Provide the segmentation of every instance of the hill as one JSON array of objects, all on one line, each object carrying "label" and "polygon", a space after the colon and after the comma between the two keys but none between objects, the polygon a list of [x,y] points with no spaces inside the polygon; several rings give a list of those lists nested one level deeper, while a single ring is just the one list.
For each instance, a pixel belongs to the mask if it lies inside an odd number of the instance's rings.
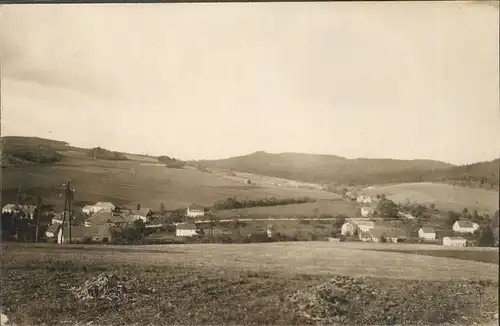
[{"label": "hill", "polygon": [[367,184],[386,183],[392,174],[400,173],[405,174],[409,171],[423,173],[432,170],[443,170],[454,166],[444,162],[429,160],[405,160],[383,159],[370,159],[366,158],[348,159],[341,156],[292,153],[275,154],[263,152],[256,152],[248,155],[219,160],[208,160],[200,161],[204,166],[228,169],[232,170],[306,181],[326,183],[333,182],[341,184]]},{"label": "hill", "polygon": [[290,153],[273,154],[264,152],[256,152],[248,155],[218,160],[203,160],[198,163],[207,167],[218,168],[311,182],[340,184],[353,186],[358,185],[381,184],[412,182],[444,182],[462,186],[492,189],[498,189],[499,179],[499,167],[500,159],[490,161],[458,166],[443,162],[430,160],[405,160],[360,158],[352,159],[331,155],[325,155]]}]

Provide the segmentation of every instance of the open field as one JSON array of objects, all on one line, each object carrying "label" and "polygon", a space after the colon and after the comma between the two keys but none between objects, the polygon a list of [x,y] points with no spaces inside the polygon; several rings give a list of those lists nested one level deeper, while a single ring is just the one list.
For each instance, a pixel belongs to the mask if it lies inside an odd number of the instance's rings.
[{"label": "open field", "polygon": [[306,196],[314,198],[336,199],[337,195],[322,191],[296,188],[282,188],[274,186],[266,186],[248,185],[235,181],[223,179],[211,174],[194,169],[171,169],[164,167],[141,165],[142,161],[111,161],[93,160],[81,153],[74,152],[57,164],[45,166],[39,165],[29,165],[17,167],[3,168],[3,202],[14,200],[18,185],[21,184],[22,191],[31,196],[39,195],[48,202],[60,203],[62,199],[58,197],[62,192],[62,184],[69,179],[76,190],[75,201],[80,205],[86,202],[111,201],[120,204],[132,204],[139,203],[144,207],[159,208],[162,201],[168,209],[183,208],[193,203],[204,205],[210,205],[217,200],[225,199],[231,195],[240,198],[257,199],[274,196],[278,198],[294,198]]},{"label": "open field", "polygon": [[[306,217],[310,218],[316,215],[319,217],[324,214],[334,216],[340,214],[344,214],[350,217],[354,217],[359,207],[354,203],[345,201],[341,199],[337,199],[333,200],[322,200],[312,203],[295,204],[278,206],[264,207],[254,207],[235,210],[221,210],[216,213],[219,218],[231,218],[240,216],[242,218],[272,218],[287,217],[294,218]],[[315,211],[317,208],[317,214]]]},{"label": "open field", "polygon": [[[372,244],[363,244],[316,242],[287,242],[277,243],[228,245],[210,244],[176,245],[126,246],[131,250],[126,253],[115,252],[115,248],[125,248],[118,246],[105,246],[101,247],[91,246],[24,245],[11,244],[3,245],[3,260],[20,263],[36,258],[41,262],[48,260],[72,260],[90,263],[112,263],[122,265],[176,265],[186,267],[234,271],[271,272],[286,275],[292,274],[323,275],[342,275],[355,277],[368,276],[398,279],[448,280],[471,279],[485,279],[496,280],[498,276],[498,265],[471,261],[465,262],[457,259],[427,256],[418,256],[395,252],[384,252],[368,250],[367,248],[378,248]],[[411,248],[401,244],[400,249]]]},{"label": "open field", "polygon": [[[112,246],[88,246],[9,244],[2,244],[2,263],[0,309],[19,325],[51,324],[116,324],[139,325],[226,324],[254,325],[259,324],[307,325],[320,324],[385,324],[390,316],[399,324],[495,324],[498,317],[497,279],[498,265],[454,259],[372,251],[359,244],[305,243],[281,243],[275,244],[226,245]],[[86,282],[99,285],[100,298],[83,291]],[[457,252],[478,252],[479,248],[463,248]],[[103,273],[114,278],[103,280]],[[99,275],[101,282],[94,281]],[[88,297],[81,299],[82,292]]]},{"label": "open field", "polygon": [[407,183],[383,186],[374,186],[363,189],[362,192],[372,196],[383,193],[390,199],[396,202],[404,203],[408,200],[418,203],[429,204],[434,203],[436,207],[441,210],[446,210],[461,211],[466,207],[470,211],[475,210],[487,212],[491,215],[498,209],[499,197],[498,191],[492,190],[480,189],[457,187],[452,185],[436,183],[422,182],[424,183]]}]

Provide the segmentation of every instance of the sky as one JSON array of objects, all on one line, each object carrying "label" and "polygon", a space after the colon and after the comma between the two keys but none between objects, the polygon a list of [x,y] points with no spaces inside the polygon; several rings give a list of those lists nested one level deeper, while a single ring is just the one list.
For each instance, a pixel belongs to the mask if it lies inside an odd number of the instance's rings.
[{"label": "sky", "polygon": [[183,159],[210,159],[244,155],[257,151],[318,153],[357,158],[433,159],[458,164],[489,160],[500,157],[499,50],[498,7],[474,3],[440,2],[322,2],[318,3],[223,3],[58,5],[2,5],[0,10],[1,74],[1,135],[34,136],[67,141],[76,146],[89,147],[99,146],[113,150],[155,155],[168,155]]}]

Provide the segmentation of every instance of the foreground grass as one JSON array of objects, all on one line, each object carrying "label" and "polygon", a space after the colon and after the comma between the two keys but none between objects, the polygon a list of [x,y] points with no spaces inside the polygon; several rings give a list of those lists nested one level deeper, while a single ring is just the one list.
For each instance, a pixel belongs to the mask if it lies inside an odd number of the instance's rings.
[{"label": "foreground grass", "polygon": [[[3,271],[0,275],[2,285],[0,303],[2,310],[11,320],[20,325],[35,325],[86,324],[91,322],[98,325],[120,324],[133,325],[227,324],[254,325],[260,324],[299,325],[337,322],[341,324],[384,324],[390,316],[399,324],[453,323],[458,324],[486,323],[493,321],[498,302],[497,295],[498,284],[491,281],[441,281],[393,280],[369,277],[354,278],[299,275],[287,276],[272,273],[236,271],[227,272],[209,268],[197,269],[174,266],[146,266],[105,263],[79,263],[74,260],[45,260],[42,265],[38,258],[21,262],[3,260]],[[126,286],[127,292],[120,297],[95,299],[82,301],[75,297],[72,288],[80,286],[87,280],[104,272],[116,275]]]}]

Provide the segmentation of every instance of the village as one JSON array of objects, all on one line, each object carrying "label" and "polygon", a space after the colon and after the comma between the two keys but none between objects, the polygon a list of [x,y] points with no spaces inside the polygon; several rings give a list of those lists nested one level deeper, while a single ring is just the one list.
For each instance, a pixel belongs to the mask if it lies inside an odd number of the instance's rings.
[{"label": "village", "polygon": [[[86,205],[79,210],[79,214],[70,213],[67,206],[63,211],[38,213],[37,206],[31,205],[7,204],[2,209],[2,217],[11,220],[11,236],[3,237],[14,241],[64,243],[138,243],[137,239],[143,239],[142,243],[185,243],[201,241],[216,242],[259,242],[313,240],[321,240],[333,242],[348,241],[386,243],[423,243],[458,247],[475,246],[479,237],[484,233],[480,225],[469,218],[459,218],[457,213],[454,221],[437,229],[423,218],[415,216],[401,205],[396,205],[382,195],[375,199],[367,195],[358,195],[352,191],[346,191],[343,195],[343,199],[357,206],[358,213],[354,216],[339,215],[334,217],[289,218],[291,217],[253,219],[236,216],[232,218],[218,218],[215,208],[193,204],[183,209],[168,211],[162,209],[158,212],[140,205],[120,207],[110,202],[98,202],[92,205]],[[337,226],[328,236],[320,237],[315,236],[304,239],[293,238],[281,232],[271,223],[293,221],[304,224],[308,221],[326,223]],[[247,234],[240,234],[239,225],[253,222],[265,222],[266,226]],[[35,226],[35,235],[31,237],[19,236],[20,221],[24,221],[27,226]],[[402,226],[417,225],[416,234],[410,235]],[[387,203],[393,216],[379,212],[383,203]],[[498,246],[498,227],[493,229],[491,242]],[[235,231],[227,231],[231,228],[238,228],[238,241],[234,237]]]}]

